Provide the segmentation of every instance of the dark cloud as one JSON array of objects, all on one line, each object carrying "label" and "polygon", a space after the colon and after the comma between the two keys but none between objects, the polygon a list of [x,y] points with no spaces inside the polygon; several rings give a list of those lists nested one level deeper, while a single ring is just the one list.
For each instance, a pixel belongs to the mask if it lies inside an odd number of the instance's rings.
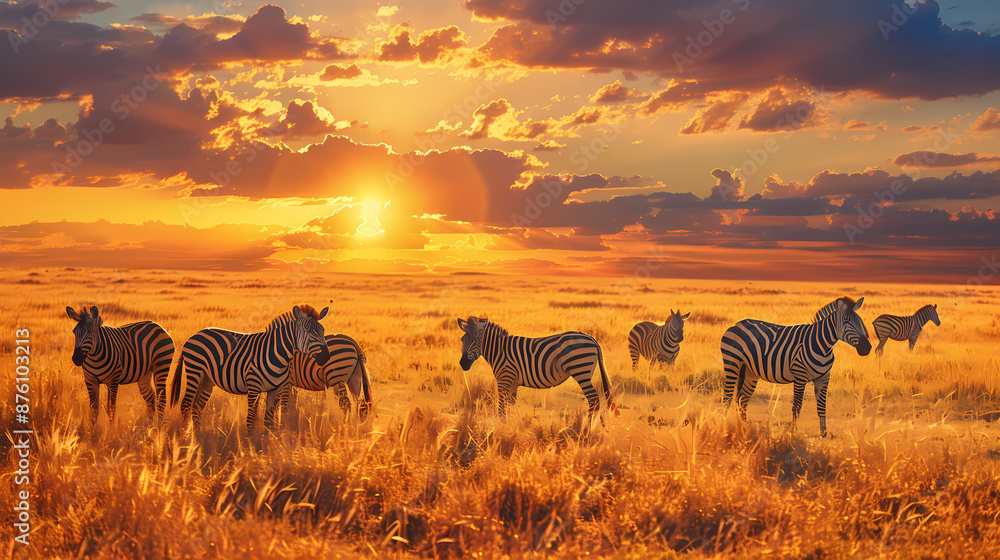
[{"label": "dark cloud", "polygon": [[356,64],[352,64],[348,66],[344,66],[335,64],[331,64],[326,66],[320,75],[320,79],[326,81],[341,79],[351,79],[359,77],[363,74],[362,69]]},{"label": "dark cloud", "polygon": [[730,94],[717,97],[709,101],[707,106],[699,110],[696,114],[681,130],[680,134],[697,134],[713,132],[722,132],[728,129],[730,123],[735,117],[749,97],[747,94],[734,92]]},{"label": "dark cloud", "polygon": [[1000,162],[1000,156],[988,155],[983,155],[975,153],[960,153],[952,154],[929,151],[918,151],[914,152],[901,154],[895,157],[892,163],[898,167],[909,168],[954,168]]},{"label": "dark cloud", "polygon": [[24,19],[36,24],[33,20],[42,21],[75,19],[84,14],[97,13],[116,7],[113,3],[96,0],[64,0],[43,2],[35,1],[16,0],[0,4],[0,28],[19,29],[25,25]]},{"label": "dark cloud", "polygon": [[103,87],[129,80],[140,80],[152,71],[172,77],[194,71],[209,71],[236,64],[292,62],[307,59],[337,59],[348,57],[340,48],[341,39],[319,37],[311,33],[305,24],[288,22],[283,9],[272,5],[265,5],[241,24],[238,32],[224,40],[216,37],[215,30],[199,29],[182,22],[159,37],[142,27],[124,26],[105,28],[77,22],[52,21],[37,34],[30,37],[11,33],[6,36],[16,47],[0,49],[0,101],[12,99],[43,99],[63,97],[81,97]]},{"label": "dark cloud", "polygon": [[789,95],[790,92],[781,88],[774,88],[768,93],[766,98],[757,106],[753,113],[742,120],[738,128],[764,132],[781,131],[790,131],[808,127],[814,124],[816,113],[816,107],[809,99],[797,99]]},{"label": "dark cloud", "polygon": [[647,1],[643,0],[595,0],[573,5],[573,14],[562,16],[563,0],[513,0],[506,2],[472,0],[465,5],[478,17],[513,22],[499,27],[478,52],[484,59],[542,68],[596,68],[644,71],[706,83],[716,91],[766,89],[787,78],[832,92],[865,91],[881,97],[933,99],[984,94],[1000,88],[1000,36],[955,29],[941,22],[939,5],[933,0],[917,4],[913,9],[898,0],[846,0],[840,3],[823,0],[789,0],[721,1],[708,4],[694,0]]}]

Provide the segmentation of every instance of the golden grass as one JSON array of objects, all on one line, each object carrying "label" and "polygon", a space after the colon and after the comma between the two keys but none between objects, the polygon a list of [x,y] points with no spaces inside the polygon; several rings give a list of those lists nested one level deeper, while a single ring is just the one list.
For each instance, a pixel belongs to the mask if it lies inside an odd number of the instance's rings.
[{"label": "golden grass", "polygon": [[[531,555],[645,557],[915,558],[996,557],[1000,554],[1000,429],[997,290],[930,286],[702,282],[490,277],[428,278],[80,270],[38,270],[0,273],[4,291],[0,363],[11,372],[13,328],[31,328],[33,449],[31,546],[9,548],[17,557],[249,557]],[[196,434],[179,425],[176,410],[162,427],[150,421],[135,385],[120,390],[116,426],[109,426],[103,407],[96,430],[87,425],[87,399],[80,370],[70,363],[73,339],[65,305],[97,304],[109,326],[147,318],[161,323],[180,346],[187,337],[207,325],[254,332],[280,311],[302,302],[331,309],[326,331],[352,334],[366,349],[378,416],[361,425],[343,418],[335,400],[316,393],[301,396],[299,425],[245,439],[245,398],[214,392]],[[746,425],[721,407],[722,376],[719,343],[725,327],[746,316],[788,324],[808,321],[819,307],[840,295],[867,298],[860,314],[869,322],[880,313],[910,313],[925,303],[938,303],[942,327],[927,326],[914,352],[891,340],[880,363],[840,344],[828,399],[830,439],[820,439],[811,389],[796,433],[789,432],[791,388],[760,383]],[[573,381],[550,391],[520,390],[518,404],[505,423],[494,416],[495,391],[488,365],[480,360],[467,375],[457,367],[460,349],[456,317],[488,316],[515,334],[540,335],[571,330],[589,332],[601,343],[622,415],[601,428],[587,425],[585,400]],[[631,325],[642,320],[661,321],[674,308],[692,312],[677,362],[671,367],[630,370],[626,339]],[[6,461],[0,503],[14,504],[15,451],[4,437],[0,449]],[[0,384],[4,427],[12,427],[13,383]],[[6,522],[0,530],[8,543],[13,529]]]}]

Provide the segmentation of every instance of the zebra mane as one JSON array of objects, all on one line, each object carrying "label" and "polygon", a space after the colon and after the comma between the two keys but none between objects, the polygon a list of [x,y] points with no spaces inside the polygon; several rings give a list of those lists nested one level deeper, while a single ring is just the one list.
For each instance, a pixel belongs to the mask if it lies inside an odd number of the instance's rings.
[{"label": "zebra mane", "polygon": [[308,304],[300,304],[298,307],[303,313],[319,321],[320,317],[319,312],[315,308]]},{"label": "zebra mane", "polygon": [[494,323],[488,319],[486,319],[487,321],[486,329],[491,328],[501,336],[505,337],[509,335],[508,331],[504,328]]},{"label": "zebra mane", "polygon": [[856,305],[856,301],[850,297],[846,296],[838,298],[821,308],[816,314],[812,322],[817,323],[821,321],[829,315],[837,310],[837,304],[842,301],[851,309]]},{"label": "zebra mane", "polygon": [[83,319],[90,318],[89,311],[85,305],[82,305],[79,314],[81,320]]},{"label": "zebra mane", "polygon": [[916,311],[915,315],[926,309],[935,307],[931,304],[926,304],[928,305],[925,305]]}]

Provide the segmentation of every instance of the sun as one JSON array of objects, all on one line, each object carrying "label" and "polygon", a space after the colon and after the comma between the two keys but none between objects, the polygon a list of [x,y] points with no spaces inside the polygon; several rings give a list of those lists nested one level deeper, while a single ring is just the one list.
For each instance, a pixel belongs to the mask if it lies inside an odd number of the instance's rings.
[{"label": "sun", "polygon": [[379,219],[382,209],[389,205],[389,201],[382,203],[370,198],[360,204],[361,212],[360,216],[363,221],[357,228],[357,233],[363,236],[370,237],[381,234],[385,231],[382,227]]}]

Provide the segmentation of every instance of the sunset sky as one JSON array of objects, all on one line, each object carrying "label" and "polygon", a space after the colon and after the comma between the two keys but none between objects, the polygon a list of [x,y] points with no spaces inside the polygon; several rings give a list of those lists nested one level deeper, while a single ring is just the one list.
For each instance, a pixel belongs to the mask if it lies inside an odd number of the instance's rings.
[{"label": "sunset sky", "polygon": [[311,271],[391,273],[583,274],[696,278],[935,282],[1000,281],[1000,271],[991,270],[1000,242],[1000,7],[995,0],[904,2],[897,0],[548,0],[357,1],[280,3],[35,0],[0,4],[0,208],[0,264],[7,267],[106,267],[242,270],[301,268]]}]

